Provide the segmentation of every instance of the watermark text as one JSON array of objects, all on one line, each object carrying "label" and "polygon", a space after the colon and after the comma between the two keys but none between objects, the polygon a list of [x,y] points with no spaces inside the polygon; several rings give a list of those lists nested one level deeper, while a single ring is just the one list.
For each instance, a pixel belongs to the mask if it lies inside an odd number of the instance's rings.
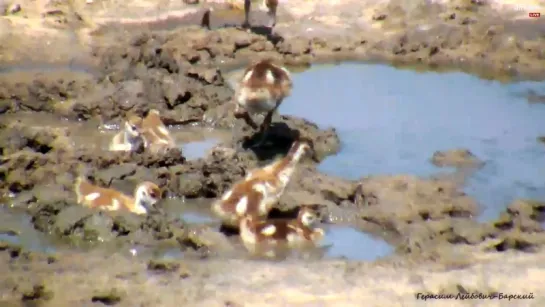
[{"label": "watermark text", "polygon": [[418,292],[415,296],[417,300],[476,300],[490,300],[494,299],[511,301],[512,300],[526,300],[535,298],[533,293],[521,294],[515,294],[499,292],[495,293],[462,293],[450,294],[448,293],[442,294],[424,293]]}]

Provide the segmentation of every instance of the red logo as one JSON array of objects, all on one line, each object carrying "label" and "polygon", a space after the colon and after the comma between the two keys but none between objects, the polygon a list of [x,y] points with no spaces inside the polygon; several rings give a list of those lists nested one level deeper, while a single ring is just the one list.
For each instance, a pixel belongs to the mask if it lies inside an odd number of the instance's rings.
[{"label": "red logo", "polygon": [[538,12],[530,12],[529,15],[529,17],[535,18],[540,17],[540,13]]}]

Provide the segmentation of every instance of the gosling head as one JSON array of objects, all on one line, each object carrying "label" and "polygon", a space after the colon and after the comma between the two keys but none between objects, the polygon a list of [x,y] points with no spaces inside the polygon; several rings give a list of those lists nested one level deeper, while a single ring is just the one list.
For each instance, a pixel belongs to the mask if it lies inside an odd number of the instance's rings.
[{"label": "gosling head", "polygon": [[158,202],[161,197],[161,189],[155,184],[151,182],[144,182],[139,184],[136,190],[135,196],[136,202],[136,206],[141,208],[137,210],[143,210],[146,212],[153,206]]},{"label": "gosling head", "polygon": [[291,147],[290,152],[294,157],[299,158],[300,158],[305,155],[308,155],[314,158],[314,145],[312,140],[308,138],[304,137],[300,137],[294,141]]},{"label": "gosling head", "polygon": [[135,115],[131,115],[133,116],[128,117],[126,121],[125,122],[125,131],[130,135],[133,137],[136,137],[140,135],[140,131],[142,127],[142,118],[139,117]]},{"label": "gosling head", "polygon": [[299,220],[304,226],[311,227],[317,224],[318,220],[319,220],[317,212],[312,207],[303,205],[305,206],[301,206],[298,214],[298,218]]}]

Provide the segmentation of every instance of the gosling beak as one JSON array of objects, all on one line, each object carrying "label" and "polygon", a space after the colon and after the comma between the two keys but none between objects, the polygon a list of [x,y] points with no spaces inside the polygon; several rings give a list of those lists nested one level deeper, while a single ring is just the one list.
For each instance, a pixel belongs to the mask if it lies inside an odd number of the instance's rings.
[{"label": "gosling beak", "polygon": [[155,203],[156,204],[146,203],[145,205],[146,209],[149,213],[153,213],[157,214],[164,215],[164,211],[161,207],[157,206],[160,200]]}]

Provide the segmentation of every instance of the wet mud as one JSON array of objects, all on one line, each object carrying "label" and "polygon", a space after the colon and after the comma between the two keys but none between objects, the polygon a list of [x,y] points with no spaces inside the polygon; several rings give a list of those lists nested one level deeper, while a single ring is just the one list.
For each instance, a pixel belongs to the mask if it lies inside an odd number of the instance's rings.
[{"label": "wet mud", "polygon": [[[55,241],[55,252],[36,251],[21,243],[0,243],[1,270],[10,275],[1,286],[1,299],[16,306],[36,301],[48,306],[101,303],[107,305],[132,306],[136,304],[170,306],[183,302],[193,306],[208,299],[206,306],[235,306],[256,303],[260,293],[282,293],[284,283],[268,289],[264,280],[298,275],[296,293],[281,295],[286,304],[304,304],[316,299],[327,305],[346,302],[347,297],[301,291],[306,282],[317,285],[327,278],[311,272],[328,271],[335,277],[323,285],[330,290],[352,288],[344,278],[365,284],[367,269],[387,283],[397,278],[394,268],[424,263],[478,274],[472,265],[498,267],[504,254],[537,252],[545,243],[545,203],[531,200],[517,200],[496,220],[482,224],[474,219],[479,213],[479,205],[461,191],[458,181],[447,178],[425,179],[407,175],[373,176],[351,181],[318,172],[317,164],[339,151],[342,143],[334,128],[320,127],[305,119],[280,114],[274,118],[268,145],[256,151],[247,147],[259,136],[233,117],[232,94],[228,72],[259,58],[271,57],[293,67],[306,67],[310,64],[345,60],[362,60],[463,69],[494,79],[540,79],[545,58],[542,23],[514,18],[478,1],[461,1],[406,10],[402,5],[376,3],[363,8],[351,0],[336,7],[348,22],[344,30],[331,15],[321,16],[300,3],[284,10],[285,16],[273,33],[263,35],[261,27],[250,31],[224,25],[241,21],[240,12],[228,17],[214,12],[212,30],[199,27],[199,10],[170,21],[134,28],[140,17],[118,21],[127,27],[114,27],[97,6],[58,4],[41,16],[22,0],[20,11],[12,11],[0,20],[0,48],[0,202],[4,209],[1,214],[28,218],[32,227]],[[296,136],[306,136],[314,141],[315,156],[302,162],[286,192],[271,216],[295,216],[299,204],[317,204],[324,223],[344,225],[375,235],[395,248],[394,254],[383,260],[385,266],[338,260],[307,261],[293,260],[278,264],[249,261],[236,237],[221,233],[218,221],[192,223],[170,207],[193,202],[204,208],[250,170],[285,154]],[[180,132],[179,147],[160,155],[109,152],[104,149],[104,127],[119,125],[127,113],[144,115],[152,108],[159,110],[167,122],[194,122],[170,128]],[[163,190],[164,200],[157,205],[158,210],[146,216],[99,212],[78,206],[72,187],[76,176],[84,172],[93,182],[131,194],[136,184],[145,180],[156,182]],[[418,273],[435,278],[429,284],[408,282],[389,300],[393,303],[419,291],[454,291],[458,285],[446,283],[447,276],[439,270]],[[483,163],[466,149],[432,153],[432,162],[441,166],[476,167]],[[205,131],[222,131],[218,143],[193,159],[187,159],[182,144],[209,139]],[[184,259],[164,260],[152,252],[136,257],[139,249],[181,250]],[[227,286],[224,273],[246,285],[257,281],[257,288]],[[366,302],[378,288],[362,294],[351,293],[352,302]],[[485,291],[507,291],[499,280]],[[14,226],[1,232],[16,237],[21,231]],[[49,43],[42,46],[32,37],[45,36]],[[505,276],[518,271],[513,268],[492,274]],[[273,298],[268,296],[259,301],[265,305],[274,305]],[[54,44],[63,44],[70,47],[53,53]],[[62,291],[69,285],[74,285],[73,296]],[[484,291],[480,284],[460,286]],[[211,291],[220,291],[216,299],[209,299]],[[257,13],[255,22],[262,23],[263,13]],[[257,276],[274,265],[273,273]],[[541,283],[532,284],[536,297]],[[517,255],[526,266],[531,259]],[[36,114],[48,118],[41,123]],[[119,15],[129,9],[120,6]],[[533,271],[542,275],[542,266]],[[480,261],[495,259],[488,264]]]}]

